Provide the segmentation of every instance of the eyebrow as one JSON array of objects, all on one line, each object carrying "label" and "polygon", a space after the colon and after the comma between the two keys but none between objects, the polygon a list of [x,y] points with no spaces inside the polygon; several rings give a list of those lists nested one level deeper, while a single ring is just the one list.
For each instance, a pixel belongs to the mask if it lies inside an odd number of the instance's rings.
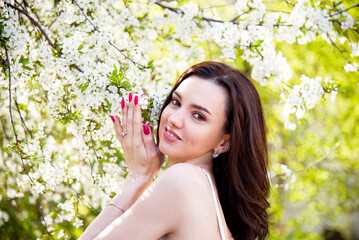
[{"label": "eyebrow", "polygon": [[[209,114],[210,115],[211,115],[210,111],[206,108],[202,106],[195,104],[191,104],[191,107],[193,107],[203,111]],[[173,93],[178,96],[177,97],[181,100],[182,100],[182,98],[181,94],[176,91]]]}]

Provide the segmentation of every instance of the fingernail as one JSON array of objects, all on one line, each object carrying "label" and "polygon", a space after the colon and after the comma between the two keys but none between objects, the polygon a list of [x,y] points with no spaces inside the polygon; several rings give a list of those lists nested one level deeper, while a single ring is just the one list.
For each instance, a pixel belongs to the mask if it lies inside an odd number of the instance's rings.
[{"label": "fingernail", "polygon": [[143,130],[145,135],[149,135],[150,134],[150,130],[148,125],[143,125]]},{"label": "fingernail", "polygon": [[138,96],[136,95],[134,99],[134,104],[137,105],[138,101]]},{"label": "fingernail", "polygon": [[133,95],[132,92],[129,94],[129,102],[133,101],[132,100]]},{"label": "fingernail", "polygon": [[126,104],[124,99],[121,100],[121,105],[122,109],[124,109]]},{"label": "fingernail", "polygon": [[110,115],[112,121],[115,122],[115,120],[114,116]]}]

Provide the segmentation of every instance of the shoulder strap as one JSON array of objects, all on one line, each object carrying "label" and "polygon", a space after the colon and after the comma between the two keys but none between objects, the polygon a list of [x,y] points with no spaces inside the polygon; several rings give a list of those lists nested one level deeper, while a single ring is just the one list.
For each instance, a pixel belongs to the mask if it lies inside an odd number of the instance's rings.
[{"label": "shoulder strap", "polygon": [[213,185],[213,183],[209,174],[205,170],[201,168],[202,170],[205,174],[208,180],[210,185],[213,198],[215,206],[217,218],[219,226],[221,238],[223,240],[227,239],[226,238],[226,237],[224,229],[224,224],[221,217],[216,195]]}]

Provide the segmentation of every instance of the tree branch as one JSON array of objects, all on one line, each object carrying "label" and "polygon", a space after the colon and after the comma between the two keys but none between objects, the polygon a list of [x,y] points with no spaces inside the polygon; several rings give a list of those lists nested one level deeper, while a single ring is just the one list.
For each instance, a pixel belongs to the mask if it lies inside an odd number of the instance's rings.
[{"label": "tree branch", "polygon": [[356,4],[345,9],[339,11],[330,15],[330,16],[334,16],[340,14],[349,10],[356,7],[359,7],[359,3]]},{"label": "tree branch", "polygon": [[109,41],[108,41],[111,46],[112,46],[121,53],[124,58],[130,60],[133,64],[138,66],[142,68],[142,69],[146,68],[145,66],[138,63],[133,60],[123,53],[123,51],[121,50],[111,42]]},{"label": "tree branch", "polygon": [[201,18],[204,20],[208,22],[219,22],[217,23],[231,22],[235,24],[239,24],[234,22],[238,17],[238,16],[236,17],[229,21],[219,20],[211,18],[203,17]]},{"label": "tree branch", "polygon": [[[69,184],[71,189],[76,193],[76,198],[80,198],[81,196],[79,192],[77,192],[75,188],[72,188],[74,187],[70,184]],[[92,205],[89,201],[87,202],[90,207],[95,211],[99,213],[99,211],[92,206]]]},{"label": "tree branch", "polygon": [[38,22],[28,14],[29,13],[22,9],[21,9],[16,6],[13,5],[9,3],[4,3],[8,6],[20,12],[26,16],[31,22],[33,24],[39,29],[46,39],[52,48],[56,49],[56,47],[52,41],[50,39],[44,30]]},{"label": "tree branch", "polygon": [[[22,7],[25,12],[27,7],[28,8],[32,10],[28,3],[24,0],[22,0],[23,5],[19,3],[19,2],[15,0],[15,2],[18,6]],[[32,11],[32,12],[36,17],[38,22],[40,22],[40,18],[38,14],[36,12]]]},{"label": "tree branch", "polygon": [[15,143],[17,147],[20,158],[22,164],[23,170],[27,175],[31,182],[34,183],[33,179],[31,178],[27,169],[24,162],[24,158],[22,154],[20,149],[18,137],[15,127],[13,119],[12,110],[12,102],[11,83],[11,70],[10,61],[7,48],[5,44],[4,47],[8,65],[9,83],[9,89],[8,87],[9,93],[9,110],[10,118],[13,130],[15,137]]},{"label": "tree branch", "polygon": [[43,213],[42,209],[41,205],[42,207],[42,201],[41,196],[40,194],[39,201],[40,199],[39,208],[39,212],[43,221],[45,225],[46,231],[50,238],[54,240],[55,240],[50,232],[49,232],[47,223],[46,222],[44,217],[44,213]]},{"label": "tree branch", "polygon": [[79,66],[75,64],[73,64],[69,65],[69,66],[74,68],[80,72],[83,73],[84,72]]},{"label": "tree branch", "polygon": [[6,132],[7,128],[5,126],[3,119],[3,117],[0,117],[0,119],[2,127],[5,137],[9,142],[11,139],[7,134]]},{"label": "tree branch", "polygon": [[29,130],[29,129],[25,123],[25,122],[21,114],[21,112],[19,108],[16,96],[14,96],[15,105],[19,114],[21,121],[23,125],[27,131],[30,135],[33,140],[33,136],[31,130]]},{"label": "tree branch", "polygon": [[[147,67],[143,65],[136,62],[123,53],[124,52],[117,47],[110,41],[107,42],[123,55],[124,58],[130,60],[133,64],[138,66],[143,69],[144,69]],[[84,12],[83,10],[77,2],[78,1],[74,0],[73,1],[80,10],[82,14],[89,23],[93,26],[94,30],[100,33],[101,33],[99,29],[94,25]]]},{"label": "tree branch", "polygon": [[285,0],[283,1],[289,5],[293,6],[294,7],[296,3],[293,3],[288,0]]},{"label": "tree branch", "polygon": [[[95,182],[95,181],[93,177],[93,167],[91,159],[89,157],[89,161],[91,170],[91,176],[93,180],[94,184]],[[83,139],[87,146],[87,142],[83,136]]]},{"label": "tree branch", "polygon": [[327,35],[330,41],[336,49],[340,52],[343,57],[347,62],[347,63],[351,63],[350,62],[345,56],[342,51],[333,41],[329,36],[330,35]]},{"label": "tree branch", "polygon": [[[37,27],[44,36],[49,44],[53,49],[57,50],[56,46],[51,40],[39,23],[33,18],[30,16],[28,12],[13,5],[5,2],[6,5],[12,8],[25,15],[31,22],[33,24]],[[71,64],[70,66],[72,65],[79,71],[83,73],[83,70],[75,64]]]},{"label": "tree branch", "polygon": [[317,165],[324,160],[333,152],[339,147],[340,143],[341,142],[337,142],[334,147],[327,152],[323,157],[316,161],[310,164],[304,168],[300,170],[294,171],[294,173],[299,173],[304,171],[316,165]]},{"label": "tree branch", "polygon": [[[211,18],[205,17],[200,17],[201,19],[206,21],[210,23],[210,22],[214,22],[223,23],[230,22],[234,24],[238,25],[238,22],[236,22],[237,19],[244,14],[249,13],[252,9],[251,7],[249,10],[234,17],[230,20],[219,20]],[[165,9],[167,9],[178,14],[184,14],[183,10],[182,10],[178,8],[173,8],[165,5],[159,0],[158,0],[154,3],[157,5]],[[273,9],[266,9],[269,11],[274,11],[286,13],[290,13],[289,12]],[[291,25],[277,24],[273,26],[277,26],[275,27],[283,26],[293,26]],[[263,24],[256,24],[260,26]]]},{"label": "tree branch", "polygon": [[90,120],[89,127],[90,137],[91,141],[91,145],[93,150],[96,157],[97,162],[98,162],[101,169],[104,175],[105,175],[105,173],[99,160],[99,158],[97,154],[94,146],[94,142],[93,141],[91,128],[92,120]]},{"label": "tree branch", "polygon": [[85,18],[93,27],[95,31],[100,32],[98,28],[93,24],[84,12],[83,10],[77,2],[78,1],[74,0],[73,1],[77,6],[80,10],[82,14]]},{"label": "tree branch", "polygon": [[[333,148],[328,151],[325,155],[318,160],[314,162],[313,162],[307,166],[302,169],[291,172],[295,174],[303,172],[307,170],[316,165],[317,165],[323,161],[332,153],[339,147],[340,143],[341,142],[337,142]],[[287,175],[285,174],[277,174],[279,175],[275,175],[273,179],[281,177],[285,177]]]},{"label": "tree branch", "polygon": [[157,5],[165,9],[167,9],[178,14],[184,14],[183,10],[179,9],[180,8],[175,8],[167,6],[163,4],[162,3],[162,2],[158,0],[154,3]]},{"label": "tree branch", "polygon": [[267,8],[266,11],[274,12],[278,12],[283,13],[290,14],[290,12],[282,10],[274,9]]}]

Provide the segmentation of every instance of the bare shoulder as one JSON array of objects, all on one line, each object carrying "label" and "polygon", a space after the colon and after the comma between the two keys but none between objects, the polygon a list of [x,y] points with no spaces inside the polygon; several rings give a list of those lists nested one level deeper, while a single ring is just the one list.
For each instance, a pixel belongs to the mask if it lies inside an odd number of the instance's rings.
[{"label": "bare shoulder", "polygon": [[187,188],[191,186],[195,187],[199,187],[198,184],[203,186],[203,183],[207,183],[203,180],[205,180],[205,176],[200,167],[187,163],[177,163],[165,170],[164,173],[159,177],[163,179],[161,180],[169,181],[173,187],[181,189],[182,188]]},{"label": "bare shoulder", "polygon": [[218,236],[217,220],[213,198],[212,198],[210,186],[207,177],[200,167],[186,163],[178,163],[167,169],[157,180],[159,180],[158,187],[164,187],[162,190],[166,192],[166,197],[171,206],[177,219],[176,223],[178,223],[175,228],[177,239],[214,239],[214,236]]},{"label": "bare shoulder", "polygon": [[178,163],[165,170],[161,176],[157,179],[159,188],[167,188],[163,190],[169,193],[174,193],[173,196],[175,198],[179,198],[184,201],[180,204],[185,204],[190,202],[190,205],[197,203],[203,202],[203,198],[209,197],[209,189],[208,181],[204,173],[201,168],[192,164],[186,163]]},{"label": "bare shoulder", "polygon": [[[216,217],[209,192],[206,183],[206,178],[200,167],[189,164],[175,164],[162,173],[146,190],[136,202],[122,215],[114,221],[107,227],[105,239],[111,239],[107,236],[112,236],[116,239],[158,239],[162,236],[167,235],[171,239],[213,239],[216,233]],[[215,229],[209,231],[208,229]]]}]

